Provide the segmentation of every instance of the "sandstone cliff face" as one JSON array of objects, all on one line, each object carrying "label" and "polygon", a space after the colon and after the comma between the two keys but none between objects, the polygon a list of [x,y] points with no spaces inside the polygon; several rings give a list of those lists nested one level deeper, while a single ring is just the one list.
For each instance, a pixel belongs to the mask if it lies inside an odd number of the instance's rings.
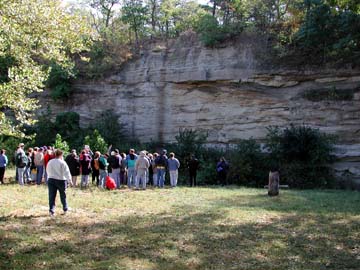
[{"label": "sandstone cliff face", "polygon": [[[121,116],[120,121],[126,125],[129,135],[144,141],[156,140],[173,141],[180,128],[200,129],[209,132],[209,142],[213,144],[223,144],[236,143],[239,139],[254,138],[262,141],[266,133],[266,127],[272,125],[287,126],[291,123],[309,125],[328,133],[338,135],[340,144],[337,151],[344,161],[336,165],[340,172],[348,171],[360,176],[360,70],[293,70],[281,68],[267,68],[261,58],[261,50],[252,43],[240,42],[227,48],[210,49],[204,48],[198,43],[186,45],[186,41],[166,48],[160,47],[144,51],[140,58],[129,63],[120,71],[102,81],[78,82],[75,86],[75,94],[70,101],[60,104],[51,103],[54,114],[63,111],[75,111],[79,113],[84,124],[89,121],[98,113],[105,109],[112,108]],[[319,98],[316,93],[322,93]]]}]

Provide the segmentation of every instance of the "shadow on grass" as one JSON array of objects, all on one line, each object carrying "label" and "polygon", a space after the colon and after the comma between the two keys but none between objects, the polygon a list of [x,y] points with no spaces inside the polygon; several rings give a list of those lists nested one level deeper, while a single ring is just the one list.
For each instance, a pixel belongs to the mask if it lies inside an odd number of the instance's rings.
[{"label": "shadow on grass", "polygon": [[[223,200],[213,203],[221,207],[205,210],[196,207],[176,206],[169,211],[158,215],[130,216],[123,216],[111,221],[94,220],[83,222],[74,214],[54,219],[46,218],[40,225],[38,217],[4,217],[1,224],[14,224],[10,229],[0,228],[0,269],[161,269],[167,270],[184,269],[262,269],[358,269],[360,253],[358,244],[360,223],[358,219],[345,218],[341,220],[334,217],[327,217],[315,215],[307,216],[296,214],[270,219],[266,222],[231,222],[221,208],[234,203],[233,198],[227,202]],[[263,197],[258,197],[260,201],[256,203],[255,195],[251,207],[259,207]]]}]

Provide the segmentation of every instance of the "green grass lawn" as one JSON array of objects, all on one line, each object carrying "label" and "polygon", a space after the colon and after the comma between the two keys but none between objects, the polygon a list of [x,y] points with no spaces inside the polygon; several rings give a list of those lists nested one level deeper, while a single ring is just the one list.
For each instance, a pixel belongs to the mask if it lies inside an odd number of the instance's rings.
[{"label": "green grass lawn", "polygon": [[69,188],[68,193],[68,202],[72,210],[67,216],[62,216],[61,203],[57,197],[57,214],[55,218],[48,217],[47,190],[46,186],[30,186],[20,187],[14,184],[0,185],[0,269],[165,269],[227,269],[307,269],[311,270],[332,269],[360,269],[360,193],[341,191],[281,191],[280,197],[272,198],[266,197],[266,190],[261,189],[204,187],[200,188],[150,189],[143,191],[104,191],[93,188],[85,191]]}]

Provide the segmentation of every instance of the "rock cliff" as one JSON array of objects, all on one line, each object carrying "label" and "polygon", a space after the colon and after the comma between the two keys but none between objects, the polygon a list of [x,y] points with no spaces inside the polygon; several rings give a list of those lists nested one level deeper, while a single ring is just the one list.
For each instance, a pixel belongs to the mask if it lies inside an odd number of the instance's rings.
[{"label": "rock cliff", "polygon": [[213,49],[205,48],[197,41],[188,41],[192,38],[185,36],[172,44],[165,46],[157,45],[143,51],[140,57],[131,61],[113,75],[101,81],[80,81],[75,84],[75,92],[72,98],[65,103],[53,103],[44,95],[44,103],[49,103],[54,113],[62,111],[75,111],[79,113],[83,123],[90,121],[97,113],[110,108],[114,109],[121,117],[120,121],[126,125],[129,135],[144,141],[156,140],[173,141],[180,128],[200,129],[208,132],[210,144],[235,144],[239,139],[254,138],[260,141],[264,139],[266,128],[271,125],[287,126],[291,123],[308,125],[339,137],[338,155],[343,159],[336,165],[338,170],[360,176],[360,70],[344,69],[339,70],[327,69],[275,67],[265,63],[262,45],[248,38],[226,47]]}]

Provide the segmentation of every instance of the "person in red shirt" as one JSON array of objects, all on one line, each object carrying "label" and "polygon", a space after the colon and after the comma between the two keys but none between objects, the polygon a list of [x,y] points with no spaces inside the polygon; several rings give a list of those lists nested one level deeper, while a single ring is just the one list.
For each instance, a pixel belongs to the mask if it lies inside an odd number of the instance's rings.
[{"label": "person in red shirt", "polygon": [[46,170],[47,165],[50,160],[56,157],[55,156],[55,155],[52,147],[44,147],[47,149],[44,155],[44,159],[45,175],[45,182],[47,185],[48,181],[48,176]]}]

